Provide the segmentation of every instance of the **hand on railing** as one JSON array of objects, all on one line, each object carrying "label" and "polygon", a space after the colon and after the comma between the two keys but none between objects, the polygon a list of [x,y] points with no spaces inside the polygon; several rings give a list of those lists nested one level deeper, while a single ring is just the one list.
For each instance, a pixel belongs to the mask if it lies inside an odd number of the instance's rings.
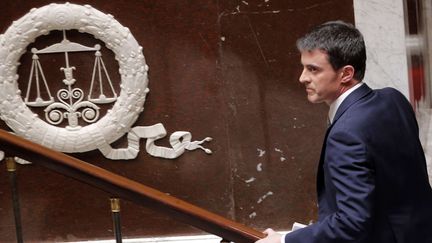
[{"label": "hand on railing", "polygon": [[280,243],[282,235],[274,231],[273,229],[269,228],[264,231],[264,234],[266,234],[266,237],[260,240],[256,241],[256,243]]}]

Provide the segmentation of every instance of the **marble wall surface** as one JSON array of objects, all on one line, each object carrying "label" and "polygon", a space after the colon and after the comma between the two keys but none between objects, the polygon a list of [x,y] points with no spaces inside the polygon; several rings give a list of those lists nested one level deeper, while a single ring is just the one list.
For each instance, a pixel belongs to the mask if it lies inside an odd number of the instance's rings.
[{"label": "marble wall surface", "polygon": [[[406,17],[404,13],[405,1],[401,0],[354,0],[354,7],[355,25],[363,32],[366,44],[368,58],[367,63],[367,69],[364,81],[374,88],[380,88],[389,86],[400,90],[412,103],[412,88],[409,79],[409,66],[408,57],[409,53],[407,49],[407,30]],[[420,130],[420,137],[425,151],[428,167],[430,181],[432,185],[432,134],[430,120],[432,111],[428,105],[420,104],[416,104],[416,109]],[[430,8],[430,4],[426,4],[425,7]]]},{"label": "marble wall surface", "polygon": [[[432,80],[432,42],[431,44],[432,36],[432,31],[430,28],[432,24],[432,1],[424,1],[424,13],[428,13],[430,14],[426,14],[427,32],[426,38],[430,41],[426,42],[428,46],[428,50],[427,53],[429,57],[428,67],[429,69],[429,75],[430,79],[428,80]],[[426,117],[425,126],[429,128],[426,132],[426,138],[430,138],[431,139],[427,139],[426,148],[426,153],[428,161],[428,165],[429,179],[431,186],[432,184],[432,138],[431,119],[432,109],[428,108],[429,109],[425,109]]]},{"label": "marble wall surface", "polygon": [[364,36],[367,48],[367,69],[364,81],[374,88],[380,88],[390,86],[399,90],[409,98],[408,66],[407,59],[407,54],[405,44],[405,32],[403,0],[354,0],[354,6],[355,20],[356,26],[360,29]]}]

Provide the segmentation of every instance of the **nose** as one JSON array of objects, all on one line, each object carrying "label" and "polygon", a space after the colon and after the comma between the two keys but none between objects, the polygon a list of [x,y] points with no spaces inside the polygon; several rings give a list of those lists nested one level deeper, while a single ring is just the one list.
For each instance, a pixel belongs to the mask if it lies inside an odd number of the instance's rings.
[{"label": "nose", "polygon": [[307,71],[306,68],[304,68],[299,78],[299,82],[303,84],[307,82],[309,81],[307,80],[309,80],[307,75],[306,72]]}]

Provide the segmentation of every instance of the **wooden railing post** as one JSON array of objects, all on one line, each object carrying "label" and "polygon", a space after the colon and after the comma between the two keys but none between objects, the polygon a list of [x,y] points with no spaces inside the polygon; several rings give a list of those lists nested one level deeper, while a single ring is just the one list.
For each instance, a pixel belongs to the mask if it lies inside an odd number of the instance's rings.
[{"label": "wooden railing post", "polygon": [[110,201],[111,211],[112,215],[114,232],[116,240],[116,243],[122,243],[121,225],[120,216],[120,199],[118,198],[111,198]]},{"label": "wooden railing post", "polygon": [[16,234],[17,242],[19,243],[23,243],[22,230],[21,215],[20,210],[19,199],[17,187],[16,174],[16,163],[14,158],[12,157],[6,157],[5,159],[11,187],[12,197],[12,201],[14,213],[15,223]]}]

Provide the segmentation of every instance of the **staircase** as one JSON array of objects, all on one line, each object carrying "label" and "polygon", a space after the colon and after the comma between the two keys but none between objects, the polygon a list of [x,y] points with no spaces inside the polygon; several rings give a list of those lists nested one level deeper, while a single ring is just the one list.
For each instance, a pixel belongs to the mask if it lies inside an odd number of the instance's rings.
[{"label": "staircase", "polygon": [[[191,204],[162,192],[154,189],[78,159],[50,149],[17,136],[6,131],[0,129],[0,147],[4,152],[8,164],[12,164],[10,172],[12,183],[15,176],[13,167],[14,156],[27,160],[56,172],[75,179],[104,191],[116,198],[133,202],[141,206],[144,206],[169,216],[171,218],[195,227],[211,234],[211,235],[177,237],[173,237],[123,240],[120,231],[119,210],[112,206],[115,236],[116,240],[106,241],[93,241],[97,242],[156,242],[232,242],[247,243],[254,242],[264,237],[264,234],[260,232]],[[14,194],[14,207],[17,236],[17,243],[24,242],[21,232],[21,224],[20,219],[18,194]],[[13,190],[17,188],[12,185]]]}]

